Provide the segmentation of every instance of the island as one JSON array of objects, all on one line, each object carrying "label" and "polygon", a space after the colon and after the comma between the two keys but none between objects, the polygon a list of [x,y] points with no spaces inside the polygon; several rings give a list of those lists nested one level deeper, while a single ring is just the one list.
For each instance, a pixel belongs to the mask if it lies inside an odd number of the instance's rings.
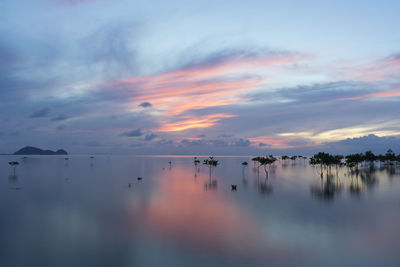
[{"label": "island", "polygon": [[38,148],[30,146],[27,146],[15,152],[14,155],[68,155],[67,151],[63,150],[64,149],[59,149],[56,151],[49,150],[45,150]]}]

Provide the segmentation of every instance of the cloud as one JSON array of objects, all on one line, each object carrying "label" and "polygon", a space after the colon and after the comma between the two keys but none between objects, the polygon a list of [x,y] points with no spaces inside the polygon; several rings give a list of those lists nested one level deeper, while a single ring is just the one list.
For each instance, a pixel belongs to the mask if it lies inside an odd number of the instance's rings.
[{"label": "cloud", "polygon": [[351,79],[369,82],[384,81],[384,80],[399,79],[400,77],[400,58],[399,54],[393,54],[391,55],[374,61],[370,63],[365,64],[358,66],[352,66],[350,70],[345,74],[344,74],[342,78],[346,79]]},{"label": "cloud", "polygon": [[138,105],[139,106],[145,108],[150,107],[153,105],[149,102],[143,102]]},{"label": "cloud", "polygon": [[104,145],[96,141],[90,141],[88,142],[84,145],[91,147],[100,147]]},{"label": "cloud", "polygon": [[398,90],[390,91],[383,91],[372,93],[362,94],[357,96],[340,98],[337,100],[359,100],[371,98],[387,98],[400,97],[400,89],[396,89]]},{"label": "cloud", "polygon": [[216,125],[221,120],[225,118],[231,118],[236,116],[234,115],[228,114],[224,114],[220,113],[222,114],[215,114],[203,116],[188,118],[175,122],[170,123],[168,122],[161,122],[161,127],[155,130],[155,131],[160,132],[174,132],[187,130],[196,128],[207,128]]},{"label": "cloud", "polygon": [[[336,82],[316,83],[309,85],[299,85],[292,87],[283,87],[274,89],[267,92],[262,92],[250,93],[245,96],[252,100],[249,102],[264,102],[269,100],[277,103],[281,103],[284,105],[289,105],[294,102],[309,103],[316,103],[330,101],[336,101],[343,98],[350,98],[365,92],[371,90],[371,85],[363,82],[347,81],[338,81]],[[375,88],[380,86],[375,85]]]},{"label": "cloud", "polygon": [[81,44],[83,55],[89,69],[94,71],[97,73],[99,72],[111,77],[118,76],[129,73],[132,74],[135,70],[135,66],[136,53],[133,47],[133,42],[136,35],[136,25],[132,24],[116,23],[112,23],[99,27],[95,32],[88,35],[81,40]]},{"label": "cloud", "polygon": [[152,133],[148,133],[150,134],[146,134],[145,137],[145,141],[150,141],[157,137],[157,135]]},{"label": "cloud", "polygon": [[104,96],[110,97],[117,101],[131,102],[132,106],[140,106],[144,102],[150,102],[162,113],[169,116],[177,116],[189,111],[213,107],[233,105],[247,100],[241,95],[257,89],[267,81],[262,77],[253,74],[255,69],[280,66],[305,59],[302,56],[286,52],[273,52],[269,51],[259,52],[240,50],[231,51],[227,50],[186,63],[176,69],[148,76],[130,77],[119,79],[106,83],[101,86]]},{"label": "cloud", "polygon": [[383,154],[389,149],[391,149],[397,153],[400,153],[400,136],[385,137],[380,137],[373,134],[369,135],[355,138],[347,138],[347,139],[334,142],[328,142],[324,144],[324,149],[332,152],[344,154],[351,153],[357,153],[364,152],[371,149],[374,153],[378,153]]},{"label": "cloud", "polygon": [[198,147],[200,146],[204,148],[215,147],[225,147],[230,145],[230,144],[223,140],[213,139],[209,139],[209,140],[201,138],[185,138],[180,141],[180,144],[184,146],[194,146]]},{"label": "cloud", "polygon": [[288,142],[294,140],[290,138],[285,138],[277,136],[257,136],[259,137],[255,137],[249,138],[249,146],[250,144],[254,147],[267,147],[273,149],[282,149],[293,148],[295,147],[289,144],[290,143]]},{"label": "cloud", "polygon": [[54,121],[62,121],[70,118],[70,117],[64,114],[58,114],[57,116],[52,118],[51,120]]},{"label": "cloud", "polygon": [[158,141],[157,140],[156,145],[172,145],[174,144],[174,140],[171,140],[163,139]]},{"label": "cloud", "polygon": [[47,117],[50,113],[50,108],[48,108],[46,107],[34,112],[30,115],[30,118],[40,118]]},{"label": "cloud", "polygon": [[206,140],[202,139],[183,139],[179,142],[183,145],[188,146],[202,146],[207,144]]},{"label": "cloud", "polygon": [[121,134],[121,135],[129,137],[138,137],[143,135],[143,131],[142,133],[141,129],[136,129],[134,130],[125,132]]},{"label": "cloud", "polygon": [[218,137],[223,138],[229,138],[233,136],[232,134],[221,134],[219,135],[218,136]]},{"label": "cloud", "polygon": [[209,107],[222,106],[235,104],[244,100],[244,97],[239,96],[240,93],[257,88],[264,80],[259,77],[250,77],[244,76],[235,78],[215,79],[203,79],[197,80],[189,74],[181,73],[171,73],[164,77],[155,77],[155,80],[150,79],[144,81],[139,78],[126,79],[115,81],[107,87],[112,88],[114,96],[119,90],[122,94],[121,97],[124,96],[125,100],[129,100],[134,103],[139,101],[150,102],[160,110],[169,115],[175,116],[184,113],[185,111],[203,109]]},{"label": "cloud", "polygon": [[68,127],[67,126],[63,124],[64,125],[60,125],[55,128],[60,131],[62,130],[64,130]]},{"label": "cloud", "polygon": [[243,147],[250,146],[251,142],[249,140],[245,140],[241,138],[239,140],[234,143],[236,144],[234,145]]}]

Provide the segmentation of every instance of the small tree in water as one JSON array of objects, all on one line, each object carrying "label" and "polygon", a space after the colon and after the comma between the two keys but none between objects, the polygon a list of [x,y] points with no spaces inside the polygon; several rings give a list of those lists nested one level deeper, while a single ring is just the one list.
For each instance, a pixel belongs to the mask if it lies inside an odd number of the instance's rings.
[{"label": "small tree in water", "polygon": [[203,163],[204,165],[208,165],[209,167],[210,173],[210,177],[211,175],[211,169],[212,167],[216,167],[218,164],[218,160],[214,160],[214,157],[210,156],[209,159],[204,160]]},{"label": "small tree in water", "polygon": [[258,170],[262,165],[264,168],[264,170],[266,174],[266,178],[268,178],[268,172],[267,167],[270,167],[277,159],[271,155],[270,156],[264,157],[258,157],[251,159],[258,162],[259,163]]},{"label": "small tree in water", "polygon": [[16,167],[20,164],[19,163],[18,161],[11,161],[7,163],[9,164],[9,165],[13,167],[13,172],[15,176]]},{"label": "small tree in water", "polygon": [[359,164],[364,161],[364,155],[362,154],[350,154],[345,157],[346,159],[346,165],[351,168],[355,167],[357,173],[359,170]]},{"label": "small tree in water", "polygon": [[245,161],[241,163],[242,167],[242,175],[243,183],[246,184],[247,182],[245,178],[245,169],[248,164],[248,163],[249,162]]}]

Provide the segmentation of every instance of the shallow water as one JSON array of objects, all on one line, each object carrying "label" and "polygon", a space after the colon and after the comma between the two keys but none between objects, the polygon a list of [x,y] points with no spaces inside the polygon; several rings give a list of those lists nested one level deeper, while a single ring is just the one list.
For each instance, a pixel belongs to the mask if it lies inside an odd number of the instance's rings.
[{"label": "shallow water", "polygon": [[[262,167],[258,175],[252,163],[243,169],[241,165],[242,160],[251,161],[246,157],[217,157],[220,164],[209,172],[209,168],[201,164],[195,168],[192,157],[172,157],[96,156],[93,160],[86,156],[70,156],[68,161],[56,156],[30,156],[25,159],[14,156],[0,156],[0,266],[52,266],[252,266],[400,266],[400,170],[396,167],[377,169],[372,172],[362,172],[356,175],[343,168],[337,172],[333,167],[331,178],[321,180],[317,168],[310,167],[303,160],[281,162],[271,169],[267,181]],[[17,160],[21,163],[14,174],[12,168],[6,163],[11,160]],[[231,191],[231,184],[237,184],[237,191]],[[144,177],[140,182],[137,176]]]}]

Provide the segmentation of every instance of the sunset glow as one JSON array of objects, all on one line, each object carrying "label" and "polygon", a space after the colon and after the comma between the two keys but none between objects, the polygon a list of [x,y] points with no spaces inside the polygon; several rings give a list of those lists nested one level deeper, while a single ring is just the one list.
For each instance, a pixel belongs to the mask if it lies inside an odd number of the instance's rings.
[{"label": "sunset glow", "polygon": [[197,118],[189,118],[187,119],[183,118],[183,120],[177,122],[171,123],[165,122],[161,122],[162,126],[162,127],[154,131],[157,132],[169,132],[182,131],[194,128],[207,128],[216,125],[221,119],[226,118],[230,118],[235,117],[235,115],[223,114],[212,114],[214,115],[210,115]]},{"label": "sunset glow", "polygon": [[[29,0],[23,5],[15,1],[6,0],[2,6],[4,22],[0,29],[0,102],[0,144],[6,151],[22,144],[51,144],[56,147],[72,146],[72,151],[83,154],[93,150],[99,153],[154,154],[174,153],[187,154],[198,148],[205,154],[228,154],[311,153],[325,149],[364,149],[364,138],[374,142],[377,151],[387,146],[396,147],[400,136],[400,124],[392,123],[398,121],[400,94],[400,57],[397,40],[399,32],[396,28],[398,16],[392,12],[398,7],[395,3],[376,4],[359,1],[350,3],[293,3],[258,1],[246,5],[238,2],[228,4],[198,2],[190,5],[182,3],[138,3],[121,0]],[[284,12],[296,9],[296,16]],[[360,32],[360,20],[364,24]]]}]

